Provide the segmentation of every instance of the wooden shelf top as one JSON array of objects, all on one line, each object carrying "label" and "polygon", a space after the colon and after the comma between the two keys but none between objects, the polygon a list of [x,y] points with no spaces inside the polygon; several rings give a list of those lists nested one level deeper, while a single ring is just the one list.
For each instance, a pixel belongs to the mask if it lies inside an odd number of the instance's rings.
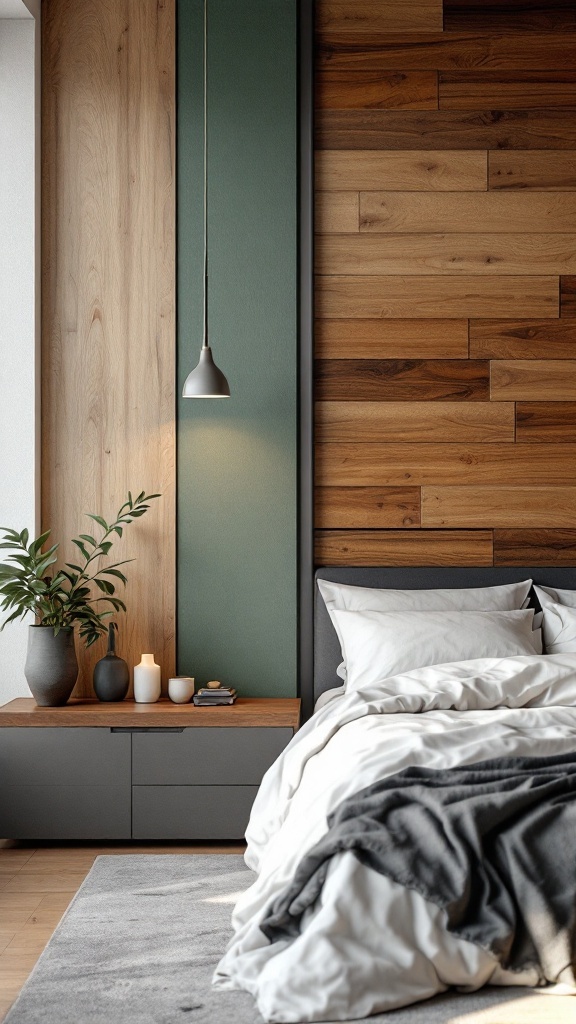
[{"label": "wooden shelf top", "polygon": [[150,728],[159,727],[279,727],[298,728],[300,717],[300,700],[296,698],[239,698],[232,706],[198,707],[191,704],[177,705],[165,698],[154,704],[138,704],[131,700],[109,703],[86,699],[72,699],[62,707],[39,707],[32,698],[17,698],[0,707],[0,727],[82,727]]}]

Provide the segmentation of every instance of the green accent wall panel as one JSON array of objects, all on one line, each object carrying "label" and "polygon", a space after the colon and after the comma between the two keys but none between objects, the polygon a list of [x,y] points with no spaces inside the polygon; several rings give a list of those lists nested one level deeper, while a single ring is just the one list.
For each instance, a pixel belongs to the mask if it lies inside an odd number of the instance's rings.
[{"label": "green accent wall panel", "polygon": [[[217,677],[251,696],[292,696],[296,693],[297,533],[297,0],[208,0],[209,303],[210,337],[215,360],[228,377],[232,398],[223,400],[179,400],[177,429],[178,447],[178,672],[195,675],[198,683]],[[178,0],[178,390],[197,361],[202,337],[202,0]]]}]

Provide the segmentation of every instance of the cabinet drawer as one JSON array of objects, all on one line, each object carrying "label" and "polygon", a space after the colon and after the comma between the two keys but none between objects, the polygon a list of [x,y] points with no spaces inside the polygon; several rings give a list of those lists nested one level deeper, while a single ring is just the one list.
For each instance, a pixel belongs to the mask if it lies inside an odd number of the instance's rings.
[{"label": "cabinet drawer", "polygon": [[261,727],[238,728],[213,728],[193,727],[181,731],[138,733],[132,734],[133,784],[137,786],[210,785],[258,786],[266,771],[292,738],[293,732],[290,728]]},{"label": "cabinet drawer", "polygon": [[132,812],[132,834],[134,839],[154,840],[158,839],[167,840],[175,839],[194,840],[241,839],[244,835],[258,787],[254,786],[137,786],[133,787]]},{"label": "cabinet drawer", "polygon": [[71,785],[22,785],[0,786],[0,836],[18,839],[41,839],[64,840],[72,839],[95,840],[130,839],[131,835],[131,794],[128,774],[124,779],[118,779],[115,786]]},{"label": "cabinet drawer", "polygon": [[16,727],[0,729],[0,789],[11,785],[50,786],[107,786],[113,790],[125,779],[129,789],[131,738],[129,734],[113,733],[107,728],[86,728],[55,727],[39,728]]}]

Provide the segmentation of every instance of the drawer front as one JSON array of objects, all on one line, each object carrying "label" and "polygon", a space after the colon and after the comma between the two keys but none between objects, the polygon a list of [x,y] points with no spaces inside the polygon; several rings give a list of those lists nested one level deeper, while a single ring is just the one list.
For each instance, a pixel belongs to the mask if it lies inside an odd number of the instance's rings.
[{"label": "drawer front", "polygon": [[131,838],[131,792],[128,774],[124,780],[118,779],[115,786],[71,785],[0,785],[0,836],[18,839],[50,839],[54,840],[75,839],[90,840],[127,839]]},{"label": "drawer front", "polygon": [[243,838],[257,790],[257,786],[135,786],[133,790],[132,811],[132,835],[134,839],[157,840],[234,840]]},{"label": "drawer front", "polygon": [[182,731],[139,733],[132,734],[133,784],[149,786],[190,786],[213,785],[258,786],[264,774],[292,738],[293,729],[272,727],[216,728],[193,727]]},{"label": "drawer front", "polygon": [[130,767],[131,735],[124,733],[113,733],[107,728],[14,727],[10,728],[0,728],[0,790],[7,786],[41,785],[48,786],[107,786],[113,789],[125,782],[130,785]]}]

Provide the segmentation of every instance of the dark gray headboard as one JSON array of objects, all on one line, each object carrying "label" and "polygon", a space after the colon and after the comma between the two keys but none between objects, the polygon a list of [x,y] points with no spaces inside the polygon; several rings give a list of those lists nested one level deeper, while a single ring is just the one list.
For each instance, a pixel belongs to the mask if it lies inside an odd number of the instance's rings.
[{"label": "dark gray headboard", "polygon": [[[330,581],[364,587],[399,589],[443,589],[501,585],[531,578],[535,583],[563,589],[576,589],[576,567],[501,568],[497,567],[377,567],[325,567],[317,570],[315,577]],[[342,681],[336,675],[336,668],[342,659],[338,640],[320,593],[315,585],[314,644],[314,700],[327,689],[341,685]]]}]

